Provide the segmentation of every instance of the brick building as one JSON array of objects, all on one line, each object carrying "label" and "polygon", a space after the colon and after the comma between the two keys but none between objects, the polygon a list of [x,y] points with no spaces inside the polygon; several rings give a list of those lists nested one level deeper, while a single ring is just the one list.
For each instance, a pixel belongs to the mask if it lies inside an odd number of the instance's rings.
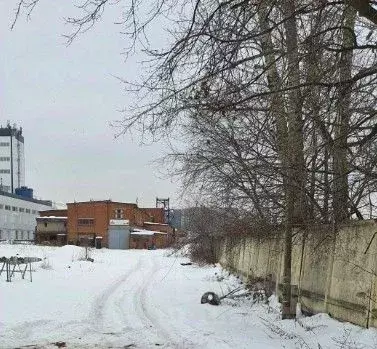
[{"label": "brick building", "polygon": [[35,235],[35,242],[38,244],[47,244],[60,246],[67,244],[67,210],[47,210],[43,211],[39,211],[39,217],[37,217],[37,223]]},{"label": "brick building", "polygon": [[40,216],[36,218],[37,223],[36,227],[35,242],[38,244],[45,244],[61,246],[67,244],[67,210],[46,210],[39,212]]},{"label": "brick building", "polygon": [[67,204],[67,216],[68,220],[67,225],[68,243],[73,244],[79,244],[89,239],[94,246],[97,240],[101,238],[101,246],[108,247],[109,239],[109,227],[113,224],[123,224],[126,220],[130,227],[143,227],[145,222],[153,221],[163,223],[163,209],[147,209],[139,208],[136,204],[130,203],[114,202],[109,199],[104,201],[98,201],[76,202]]},{"label": "brick building", "polygon": [[38,244],[45,244],[59,246],[65,245],[67,242],[67,217],[46,216],[46,217],[36,217],[37,224],[36,228],[35,241]]}]

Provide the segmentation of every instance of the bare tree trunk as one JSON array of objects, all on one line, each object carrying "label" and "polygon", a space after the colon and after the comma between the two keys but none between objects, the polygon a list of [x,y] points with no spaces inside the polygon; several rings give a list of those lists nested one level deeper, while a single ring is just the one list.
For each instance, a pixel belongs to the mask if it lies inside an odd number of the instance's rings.
[{"label": "bare tree trunk", "polygon": [[325,146],[324,153],[324,177],[323,181],[324,191],[323,204],[324,220],[327,224],[330,221],[329,208],[330,193],[329,172],[329,167],[330,157],[329,153],[328,146]]},{"label": "bare tree trunk", "polygon": [[317,140],[318,136],[315,128],[313,126],[312,135],[312,148],[314,149],[314,153],[311,160],[311,162],[312,160],[310,172],[311,170],[310,177],[310,190],[309,192],[311,205],[308,207],[309,213],[308,211],[308,216],[311,222],[314,222],[315,218],[315,211],[314,207],[316,188],[316,170],[318,154],[318,149],[317,151],[318,144]]},{"label": "bare tree trunk", "polygon": [[[306,184],[305,164],[303,150],[303,134],[302,103],[301,92],[299,88],[294,88],[288,94],[288,128],[289,150],[288,185],[286,209],[286,225],[284,242],[285,242],[282,304],[283,302],[283,319],[295,317],[295,310],[291,308],[291,273],[292,233],[295,226],[303,226],[304,220],[306,216],[306,205],[305,182]],[[288,87],[298,86],[300,82],[300,73],[298,47],[298,40],[297,25],[295,15],[296,6],[295,1],[289,0],[283,0],[282,5],[283,15],[286,20],[284,25],[286,41],[288,68]]]},{"label": "bare tree trunk", "polygon": [[[300,92],[297,88],[288,94],[288,112],[285,111],[285,100],[281,93],[272,93],[270,110],[276,122],[278,150],[281,162],[285,200],[285,212],[284,259],[282,289],[283,318],[290,318],[296,316],[291,308],[291,269],[292,247],[292,232],[295,224],[301,224],[304,216],[305,206],[305,166],[303,154],[302,121],[301,111],[302,107]],[[262,39],[262,46],[267,68],[267,79],[272,92],[276,91],[281,85],[275,62],[274,49],[269,30],[268,17],[268,5],[262,1],[259,7],[259,19],[262,32],[266,33]],[[293,15],[295,6],[287,0],[284,4],[284,12],[289,12],[289,16],[285,26],[287,37],[289,87],[298,85],[300,78],[297,45],[297,34],[296,21]]]},{"label": "bare tree trunk", "polygon": [[259,12],[258,13],[260,28],[262,32],[267,33],[261,37],[261,44],[266,66],[266,72],[269,89],[273,92],[270,97],[270,104],[269,109],[271,115],[275,121],[276,127],[277,142],[278,150],[281,161],[283,180],[286,184],[288,164],[288,139],[287,116],[285,110],[285,106],[284,99],[281,93],[273,93],[281,88],[281,81],[276,64],[276,58],[274,52],[274,48],[271,36],[270,27],[268,21],[269,8],[266,1],[261,1],[258,8]]},{"label": "bare tree trunk", "polygon": [[307,124],[308,130],[304,135],[306,138],[306,143],[310,141],[310,146],[306,149],[310,156],[307,164],[310,175],[310,179],[308,195],[308,217],[311,223],[316,221],[319,217],[323,219],[325,214],[322,207],[318,207],[318,182],[320,179],[316,170],[323,165],[323,150],[320,146],[321,133],[317,125],[320,119],[321,102],[320,97],[321,92],[319,87],[315,85],[321,80],[321,69],[323,65],[323,56],[322,39],[318,34],[321,30],[321,24],[323,20],[322,13],[320,12],[313,16],[313,20],[311,24],[311,30],[306,40],[305,59],[305,65],[302,70],[306,73],[306,79],[310,87],[302,92],[304,96],[306,107],[309,112],[305,120]]},{"label": "bare tree trunk", "polygon": [[[349,206],[349,199],[347,153],[347,142],[349,130],[349,125],[351,114],[350,108],[351,102],[351,98],[352,82],[339,84],[338,94],[337,117],[335,122],[333,150],[333,204],[334,220],[336,227],[348,218]],[[356,12],[353,8],[349,7],[344,10],[344,18],[342,34],[342,38],[344,51],[340,54],[339,81],[350,81],[352,74],[352,68],[353,50],[347,49],[354,46],[354,31]]]}]

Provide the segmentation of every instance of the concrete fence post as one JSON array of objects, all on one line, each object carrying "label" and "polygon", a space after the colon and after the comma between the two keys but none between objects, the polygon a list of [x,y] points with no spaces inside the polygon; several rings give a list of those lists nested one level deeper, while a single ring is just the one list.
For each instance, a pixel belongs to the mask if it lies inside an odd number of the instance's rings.
[{"label": "concrete fence post", "polygon": [[328,266],[327,272],[326,285],[324,301],[325,312],[328,312],[329,303],[329,299],[331,292],[333,273],[334,263],[336,251],[336,236],[335,231],[333,231],[331,245],[331,249],[329,253]]},{"label": "concrete fence post", "polygon": [[363,253],[368,253],[368,260],[369,268],[371,272],[370,277],[370,284],[368,298],[368,306],[366,318],[366,327],[368,328],[372,326],[377,326],[377,257],[376,259],[377,251],[377,232],[375,232],[372,237],[370,242],[365,252]]}]

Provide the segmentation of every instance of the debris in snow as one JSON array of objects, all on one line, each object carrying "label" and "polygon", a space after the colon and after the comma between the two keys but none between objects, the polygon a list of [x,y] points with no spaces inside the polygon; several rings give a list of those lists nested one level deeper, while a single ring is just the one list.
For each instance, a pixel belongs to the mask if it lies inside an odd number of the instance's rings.
[{"label": "debris in snow", "polygon": [[271,274],[264,278],[258,277],[249,277],[247,281],[247,287],[254,293],[256,297],[256,301],[262,301],[262,299],[267,302],[267,300],[274,292],[275,286],[275,282],[272,275]]},{"label": "debris in snow", "polygon": [[215,272],[216,281],[221,282],[226,278],[222,275],[219,275],[216,273]]},{"label": "debris in snow", "polygon": [[193,265],[192,264],[191,262],[186,262],[188,263],[179,263],[183,266]]},{"label": "debris in snow", "polygon": [[216,294],[213,292],[207,292],[203,294],[201,298],[201,304],[205,304],[208,303],[212,305],[220,305],[220,297]]},{"label": "debris in snow", "polygon": [[66,342],[56,342],[54,343],[53,343],[56,347],[61,348],[65,348],[66,346]]},{"label": "debris in snow", "polygon": [[256,303],[268,303],[268,299],[266,295],[265,290],[258,290],[253,292],[253,301]]},{"label": "debris in snow", "polygon": [[[249,290],[245,290],[243,286],[237,286],[237,287],[232,290],[231,290],[226,294],[220,297],[218,296],[213,292],[208,292],[204,293],[201,299],[201,303],[203,304],[208,303],[212,305],[219,305],[223,299],[228,298],[228,299],[232,299],[244,297],[248,298],[251,295]],[[217,299],[214,298],[217,297]]]},{"label": "debris in snow", "polygon": [[222,295],[221,299],[228,298],[229,298],[233,295],[242,290],[242,287],[238,287],[234,289],[229,292],[223,296]]},{"label": "debris in snow", "polygon": [[281,304],[279,301],[278,297],[275,295],[271,295],[268,299],[268,308],[269,312],[278,313],[276,314],[281,314]]}]

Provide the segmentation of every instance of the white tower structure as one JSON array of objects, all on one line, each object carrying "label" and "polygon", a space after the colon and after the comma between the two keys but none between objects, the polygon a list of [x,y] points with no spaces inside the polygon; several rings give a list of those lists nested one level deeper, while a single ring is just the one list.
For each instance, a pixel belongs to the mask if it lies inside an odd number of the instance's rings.
[{"label": "white tower structure", "polygon": [[25,185],[25,168],[24,145],[24,138],[22,134],[22,128],[17,129],[16,125],[11,126],[8,121],[7,127],[0,127],[0,190],[9,193],[15,193],[15,189]]}]

